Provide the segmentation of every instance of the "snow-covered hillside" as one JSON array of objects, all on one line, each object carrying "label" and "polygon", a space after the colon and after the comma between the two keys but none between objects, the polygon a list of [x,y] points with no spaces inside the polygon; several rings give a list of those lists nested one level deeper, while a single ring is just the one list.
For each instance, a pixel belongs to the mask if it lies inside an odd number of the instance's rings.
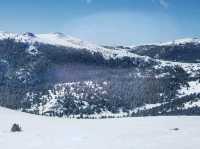
[{"label": "snow-covered hillside", "polygon": [[17,109],[35,114],[64,117],[73,117],[88,118],[109,117],[163,115],[200,115],[200,107],[197,103],[200,99],[199,81],[200,67],[199,59],[200,51],[199,39],[183,40],[176,41],[177,45],[162,46],[154,45],[146,45],[133,48],[123,47],[98,46],[60,33],[39,34],[27,33],[18,34],[16,33],[0,32],[0,105],[8,108]]},{"label": "snow-covered hillside", "polygon": [[[192,149],[200,147],[200,117],[157,117],[135,118],[112,119],[94,120],[83,120],[54,118],[32,115],[10,110],[4,108],[0,108],[0,145],[2,149],[11,149],[15,148],[26,149],[56,149],[54,148],[63,149],[112,149],[110,148],[119,149],[170,149]],[[19,123],[23,130],[22,132],[12,133],[10,129],[13,123]],[[174,128],[180,129],[178,131]]]}]

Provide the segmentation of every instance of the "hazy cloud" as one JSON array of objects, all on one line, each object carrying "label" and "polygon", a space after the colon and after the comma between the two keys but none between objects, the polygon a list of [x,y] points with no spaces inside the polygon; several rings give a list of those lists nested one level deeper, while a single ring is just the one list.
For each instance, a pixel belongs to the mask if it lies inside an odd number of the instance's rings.
[{"label": "hazy cloud", "polygon": [[83,0],[87,3],[85,4],[89,4],[93,1],[91,0]]},{"label": "hazy cloud", "polygon": [[169,7],[169,2],[168,4],[167,0],[152,0],[152,2],[157,3],[157,1],[160,5],[161,6],[166,9]]},{"label": "hazy cloud", "polygon": [[159,0],[160,5],[165,8],[168,8],[169,6],[169,4],[165,1],[167,0]]}]

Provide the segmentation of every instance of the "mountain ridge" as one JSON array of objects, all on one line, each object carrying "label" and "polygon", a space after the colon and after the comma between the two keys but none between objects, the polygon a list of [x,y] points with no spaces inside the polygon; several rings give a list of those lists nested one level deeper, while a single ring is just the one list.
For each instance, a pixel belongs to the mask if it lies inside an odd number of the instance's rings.
[{"label": "mountain ridge", "polygon": [[[81,40],[58,33],[41,34],[25,33],[19,34],[0,32],[0,95],[0,105],[14,109],[19,109],[26,112],[43,115],[77,117],[87,118],[102,117],[136,116],[153,115],[180,115],[184,114],[193,115],[200,114],[199,102],[200,98],[198,81],[199,81],[200,64],[197,60],[200,49],[200,45],[193,42],[184,44],[170,45],[145,45],[132,48],[122,47],[105,47],[97,46]],[[191,56],[192,52],[196,52]]]}]

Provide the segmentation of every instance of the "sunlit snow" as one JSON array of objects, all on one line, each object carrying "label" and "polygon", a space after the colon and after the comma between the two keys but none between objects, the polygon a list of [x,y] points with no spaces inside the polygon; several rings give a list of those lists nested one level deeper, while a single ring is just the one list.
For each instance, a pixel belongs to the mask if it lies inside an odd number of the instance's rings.
[{"label": "sunlit snow", "polygon": [[[15,148],[26,149],[112,149],[170,149],[192,149],[200,147],[200,117],[191,116],[191,117],[182,116],[166,117],[149,117],[133,118],[111,119],[101,119],[90,120],[80,119],[69,119],[48,117],[32,115],[10,110],[4,108],[0,108],[0,147],[3,149],[11,149]],[[10,129],[13,123],[19,123],[23,131],[14,133],[10,132]]]}]

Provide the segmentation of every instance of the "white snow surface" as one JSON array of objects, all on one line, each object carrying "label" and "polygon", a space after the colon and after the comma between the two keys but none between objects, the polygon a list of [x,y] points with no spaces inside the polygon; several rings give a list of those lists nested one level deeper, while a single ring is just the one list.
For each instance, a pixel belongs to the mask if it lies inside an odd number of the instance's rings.
[{"label": "white snow surface", "polygon": [[200,100],[199,100],[192,102],[193,101],[186,102],[184,105],[185,110],[186,109],[196,107],[200,107]]},{"label": "white snow surface", "polygon": [[156,103],[154,104],[146,104],[143,106],[135,108],[134,111],[135,112],[146,110],[152,109],[153,108],[161,106],[163,103]]},{"label": "white snow surface", "polygon": [[[69,119],[39,116],[19,112],[10,110],[4,108],[0,108],[0,147],[3,149],[75,149],[149,149],[195,149],[200,146],[200,117],[195,116],[185,117],[187,116],[161,117],[150,117],[130,118],[93,120],[77,119]],[[10,129],[13,123],[19,123],[23,131],[14,133],[10,132]],[[179,130],[175,132],[174,128],[179,128]]]},{"label": "white snow surface", "polygon": [[188,82],[188,86],[189,84],[188,88],[187,86],[182,86],[181,89],[178,90],[179,97],[182,97],[193,94],[197,94],[200,93],[200,85],[199,80],[195,80],[197,81],[192,81]]},{"label": "white snow surface", "polygon": [[30,45],[28,49],[26,50],[28,54],[29,53],[31,55],[38,55],[39,53],[39,52],[35,46],[31,45]]}]

